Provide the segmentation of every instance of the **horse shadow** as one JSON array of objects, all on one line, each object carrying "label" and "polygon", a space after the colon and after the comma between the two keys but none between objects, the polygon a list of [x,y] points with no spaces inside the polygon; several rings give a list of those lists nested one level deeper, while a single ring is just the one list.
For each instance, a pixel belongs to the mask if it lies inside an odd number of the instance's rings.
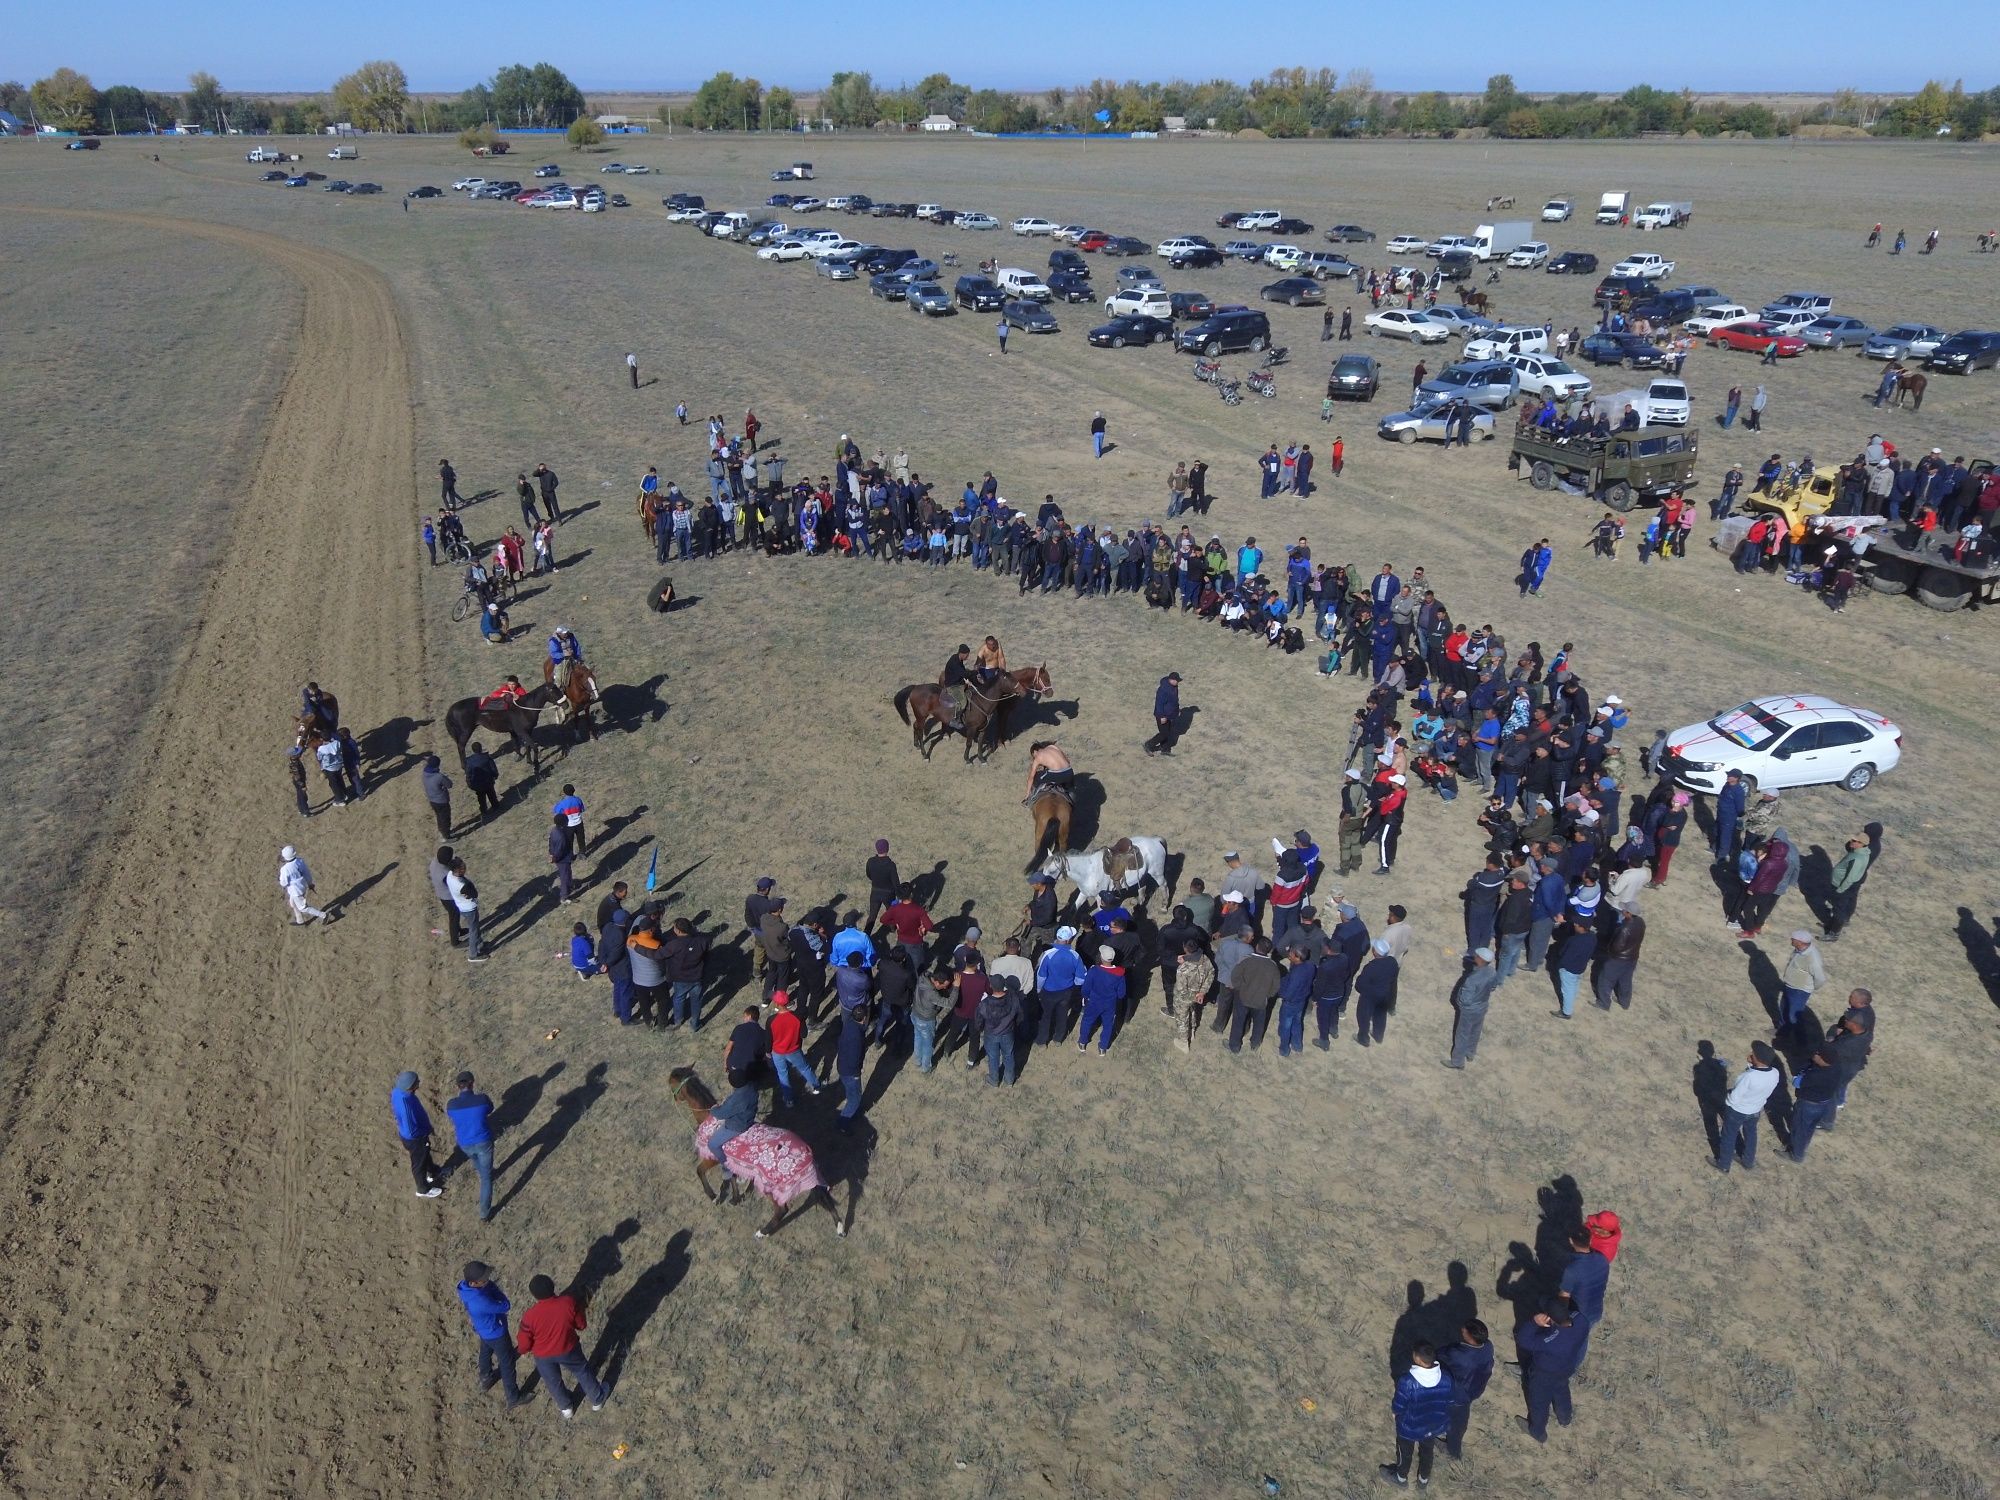
[{"label": "horse shadow", "polygon": [[592,1242],[572,1279],[563,1290],[563,1294],[575,1298],[580,1306],[587,1309],[597,1290],[623,1266],[621,1246],[639,1233],[641,1223],[637,1217],[627,1217],[619,1222],[612,1231],[600,1235]]},{"label": "horse shadow", "polygon": [[1725,1105],[1728,1089],[1727,1065],[1717,1054],[1713,1041],[1703,1039],[1697,1043],[1697,1059],[1691,1071],[1691,1090],[1700,1113],[1704,1134],[1711,1158],[1719,1153]]},{"label": "horse shadow", "polygon": [[1097,843],[1101,830],[1101,821],[1106,799],[1105,791],[1095,777],[1079,777],[1073,785],[1070,839],[1072,848],[1087,850]]},{"label": "horse shadow", "polygon": [[1957,909],[1955,932],[1965,951],[1967,961],[1984,989],[1991,1003],[2000,1007],[2000,936],[1968,907],[1960,905]]},{"label": "horse shadow", "polygon": [[330,908],[343,912],[400,866],[400,861],[391,860],[378,871],[358,881],[329,903]]},{"label": "horse shadow", "polygon": [[369,731],[359,739],[364,760],[373,764],[371,780],[378,787],[397,778],[420,763],[422,757],[413,750],[412,741],[417,731],[431,727],[434,720],[418,720],[405,716],[397,716]]},{"label": "horse shadow", "polygon": [[563,1143],[575,1126],[607,1089],[606,1078],[608,1063],[601,1061],[591,1067],[582,1083],[558,1096],[550,1117],[534,1132],[525,1138],[496,1169],[496,1175],[503,1174],[532,1151],[525,1167],[493,1207],[496,1214],[522,1191],[543,1162]]},{"label": "horse shadow", "polygon": [[667,679],[666,672],[659,672],[640,685],[614,685],[600,688],[602,703],[608,718],[621,725],[647,719],[656,723],[665,716],[671,704],[659,697],[657,690]]},{"label": "horse shadow", "polygon": [[1426,1341],[1441,1350],[1457,1342],[1463,1326],[1478,1315],[1477,1295],[1469,1284],[1469,1271],[1465,1264],[1454,1259],[1446,1268],[1447,1289],[1427,1301],[1425,1283],[1413,1278],[1406,1288],[1407,1307],[1394,1324],[1388,1354],[1391,1380],[1398,1378],[1411,1367],[1413,1346]]},{"label": "horse shadow", "polygon": [[691,1231],[683,1228],[674,1235],[659,1260],[642,1271],[601,1317],[602,1331],[589,1362],[607,1390],[614,1387],[640,1333],[685,1278],[690,1262],[688,1251],[692,1236]]},{"label": "horse shadow", "polygon": [[1032,700],[1007,722],[1010,737],[1026,729],[1044,724],[1055,728],[1065,721],[1073,722],[1080,717],[1080,702],[1075,699],[1062,700],[1039,699]]}]

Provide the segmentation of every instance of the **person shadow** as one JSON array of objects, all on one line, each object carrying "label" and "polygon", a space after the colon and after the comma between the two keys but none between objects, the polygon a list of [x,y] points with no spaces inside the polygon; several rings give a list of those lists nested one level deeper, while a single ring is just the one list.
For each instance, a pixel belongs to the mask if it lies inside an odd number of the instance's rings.
[{"label": "person shadow", "polygon": [[607,1390],[614,1388],[637,1339],[661,1307],[683,1281],[691,1264],[688,1252],[692,1237],[691,1231],[683,1228],[672,1237],[661,1257],[639,1274],[602,1315],[600,1335],[589,1362]]},{"label": "person shadow", "polygon": [[[482,946],[496,948],[524,934],[545,916],[557,909],[560,899],[554,882],[550,876],[536,876],[521,884],[488,916],[482,912]],[[576,888],[583,889],[588,882],[578,880]]]},{"label": "person shadow", "polygon": [[1750,940],[1745,940],[1739,944],[1745,953],[1748,982],[1755,991],[1768,1017],[1775,1032],[1781,1025],[1783,984],[1778,970],[1770,958],[1758,944]]},{"label": "person shadow", "polygon": [[347,909],[399,867],[400,861],[392,860],[378,871],[358,881],[328,903],[328,909],[338,911],[344,915]]},{"label": "person shadow", "polygon": [[581,1308],[588,1309],[598,1289],[623,1266],[622,1245],[638,1234],[641,1226],[638,1217],[627,1217],[619,1222],[612,1231],[599,1236],[591,1244],[571,1281],[563,1290],[563,1294],[573,1297]]},{"label": "person shadow", "polygon": [[1831,912],[1833,895],[1831,884],[1833,859],[1822,845],[1814,844],[1806,851],[1801,860],[1797,890],[1809,913],[1815,920],[1824,923]]},{"label": "person shadow", "polygon": [[557,1060],[541,1073],[525,1077],[508,1086],[497,1103],[489,1120],[490,1129],[496,1138],[525,1121],[539,1101],[547,1085],[564,1071],[566,1064],[563,1060]]},{"label": "person shadow", "polygon": [[494,1204],[495,1215],[505,1207],[523,1190],[540,1166],[566,1139],[575,1126],[605,1092],[608,1063],[600,1061],[589,1069],[583,1082],[557,1097],[550,1117],[535,1131],[524,1139],[496,1169],[496,1176],[503,1175],[524,1158],[528,1159],[520,1174],[510,1182],[504,1194]]},{"label": "person shadow", "polygon": [[1464,1263],[1454,1260],[1446,1268],[1447,1288],[1427,1301],[1425,1283],[1412,1278],[1406,1288],[1407,1306],[1393,1328],[1388,1354],[1390,1377],[1396,1380],[1412,1366],[1411,1352],[1417,1342],[1428,1342],[1440,1350],[1457,1342],[1464,1324],[1478,1316],[1478,1298],[1469,1283],[1469,1271]]},{"label": "person shadow", "polygon": [[910,879],[912,898],[916,904],[928,909],[934,906],[942,897],[949,861],[941,859],[929,870]]},{"label": "person shadow", "polygon": [[1957,908],[1956,934],[1965,952],[1966,960],[1983,987],[1991,1003],[2000,1007],[2000,934],[1965,905]]},{"label": "person shadow", "polygon": [[1715,1045],[1711,1040],[1703,1039],[1697,1043],[1697,1059],[1691,1071],[1691,1089],[1700,1113],[1705,1138],[1711,1158],[1718,1156],[1728,1087],[1727,1064],[1717,1054]]},{"label": "person shadow", "polygon": [[635,823],[650,810],[649,804],[641,803],[629,813],[609,818],[601,825],[591,843],[600,848],[612,840],[625,829]]},{"label": "person shadow", "polygon": [[1582,1226],[1583,1197],[1573,1177],[1565,1173],[1537,1191],[1540,1213],[1533,1247],[1519,1241],[1511,1243],[1496,1283],[1496,1295],[1513,1305],[1516,1330],[1526,1324],[1559,1291],[1561,1274],[1570,1257],[1569,1238],[1572,1231]]}]

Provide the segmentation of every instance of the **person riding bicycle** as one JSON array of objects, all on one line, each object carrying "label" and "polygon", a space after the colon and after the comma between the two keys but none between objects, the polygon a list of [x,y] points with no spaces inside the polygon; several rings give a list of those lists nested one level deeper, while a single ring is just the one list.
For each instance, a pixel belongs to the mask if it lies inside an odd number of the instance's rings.
[{"label": "person riding bicycle", "polygon": [[483,604],[489,602],[493,599],[494,587],[491,575],[487,567],[475,558],[465,569],[463,580],[465,589],[477,595]]},{"label": "person riding bicycle", "polygon": [[456,513],[448,512],[437,519],[436,528],[439,541],[449,557],[457,549],[463,548],[469,550],[462,521]]},{"label": "person riding bicycle", "polygon": [[559,624],[547,641],[548,659],[554,669],[553,675],[560,686],[567,687],[570,669],[583,662],[583,654],[579,642],[568,626]]},{"label": "person riding bicycle", "polygon": [[1069,758],[1055,741],[1042,741],[1032,743],[1028,765],[1027,795],[1024,799],[1024,804],[1031,803],[1042,790],[1055,790],[1070,796],[1074,785],[1075,773]]}]

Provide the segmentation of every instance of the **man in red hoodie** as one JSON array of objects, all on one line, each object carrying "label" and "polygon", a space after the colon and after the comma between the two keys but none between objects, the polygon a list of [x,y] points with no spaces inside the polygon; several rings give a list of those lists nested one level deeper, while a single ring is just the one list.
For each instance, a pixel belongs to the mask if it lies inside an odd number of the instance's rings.
[{"label": "man in red hoodie", "polygon": [[[578,1332],[586,1327],[585,1313],[572,1295],[557,1295],[552,1278],[540,1273],[529,1282],[529,1291],[536,1301],[520,1318],[517,1337],[518,1352],[533,1358],[544,1385],[564,1420],[572,1417],[581,1397],[587,1397],[594,1412],[602,1409],[609,1393],[591,1372],[579,1345]],[[571,1396],[561,1373],[566,1369],[575,1374],[582,1396]]]}]

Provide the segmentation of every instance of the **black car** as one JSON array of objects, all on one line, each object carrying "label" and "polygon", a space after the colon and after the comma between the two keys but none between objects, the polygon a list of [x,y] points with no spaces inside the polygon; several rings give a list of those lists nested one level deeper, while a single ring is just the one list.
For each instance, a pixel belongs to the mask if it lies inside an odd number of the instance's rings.
[{"label": "black car", "polygon": [[[624,194],[614,192],[609,195],[608,203],[611,208],[623,208],[631,206],[629,201]],[[364,183],[363,188],[370,186]],[[363,189],[357,188],[357,192]]]},{"label": "black car", "polygon": [[871,274],[894,271],[920,258],[914,249],[877,249],[857,258],[858,268]]},{"label": "black car", "polygon": [[1296,236],[1310,234],[1314,227],[1311,223],[1296,218],[1286,217],[1279,219],[1277,223],[1269,227],[1268,232],[1275,235],[1288,236]]},{"label": "black car", "polygon": [[1323,237],[1331,243],[1351,242],[1360,243],[1373,241],[1376,237],[1374,232],[1355,225],[1334,225],[1325,232]]},{"label": "black car", "polygon": [[1086,275],[1072,270],[1051,272],[1046,281],[1055,298],[1067,303],[1092,302],[1096,300],[1096,294]]},{"label": "black car", "polygon": [[1329,398],[1371,401],[1379,388],[1379,364],[1373,356],[1362,354],[1345,354],[1335,362],[1329,377],[1327,392]]},{"label": "black car", "polygon": [[1021,299],[1007,301],[1002,310],[1002,317],[1007,324],[1031,333],[1054,333],[1059,331],[1059,325],[1053,313],[1041,303],[1030,300]]},{"label": "black car", "polygon": [[1095,346],[1119,348],[1129,345],[1141,345],[1164,342],[1173,337],[1173,324],[1168,320],[1135,314],[1116,317],[1106,324],[1091,330],[1087,336],[1088,342]]},{"label": "black car", "polygon": [[1642,335],[1606,331],[1594,333],[1584,338],[1578,347],[1582,358],[1594,364],[1605,365],[1615,364],[1631,369],[1667,367],[1673,356]]},{"label": "black car", "polygon": [[1545,267],[1547,274],[1594,274],[1598,268],[1598,258],[1593,254],[1587,252],[1569,251],[1555,256]]},{"label": "black car", "polygon": [[1969,330],[1953,334],[1942,342],[1925,360],[1926,368],[1969,375],[1972,371],[1982,368],[2000,368],[2000,333]]},{"label": "black car", "polygon": [[1690,293],[1675,291],[1658,292],[1633,306],[1632,316],[1655,324],[1666,323],[1677,324],[1694,315],[1697,309],[1695,298]]},{"label": "black car", "polygon": [[379,194],[382,190],[379,184],[371,182],[363,182],[353,186],[349,191],[350,195],[362,196]]},{"label": "black car", "polygon": [[1145,241],[1129,236],[1112,237],[1102,248],[1101,253],[1108,256],[1135,256],[1149,253],[1150,248]]},{"label": "black car", "polygon": [[1468,251],[1453,250],[1440,257],[1437,262],[1437,272],[1444,281],[1457,281],[1469,279],[1473,275],[1478,263],[1477,257]]},{"label": "black car", "polygon": [[1239,219],[1245,216],[1248,211],[1236,211],[1232,210],[1220,215],[1216,221],[1216,226],[1225,229],[1235,229]]},{"label": "black car", "polygon": [[336,179],[323,184],[322,192],[340,193],[345,194],[352,190],[353,184],[343,179]]},{"label": "black car", "polygon": [[1181,331],[1175,346],[1183,352],[1202,353],[1212,357],[1225,353],[1245,350],[1262,351],[1270,342],[1270,327],[1268,317],[1263,311],[1247,309],[1220,310],[1213,316]]},{"label": "black car", "polygon": [[536,178],[553,178],[560,175],[561,168],[555,164],[545,164],[535,168],[532,175]]},{"label": "black car", "polygon": [[673,209],[705,209],[705,200],[701,195],[676,192],[661,199],[664,206]]},{"label": "black car", "polygon": [[954,296],[958,304],[976,311],[996,310],[1002,308],[1007,300],[1002,290],[991,278],[980,275],[967,275],[959,277],[955,283]]},{"label": "black car", "polygon": [[1048,259],[1048,265],[1051,272],[1068,271],[1087,279],[1090,273],[1089,264],[1080,253],[1069,249],[1059,249],[1052,251]]},{"label": "black car", "polygon": [[871,275],[869,281],[870,290],[873,295],[886,301],[901,301],[907,297],[909,282],[894,270]]},{"label": "black car", "polygon": [[[413,199],[423,199],[434,198],[443,196],[443,191],[434,186],[426,185],[411,190],[406,194],[406,198]],[[306,176],[310,178],[314,175],[307,172]]]},{"label": "black car", "polygon": [[850,196],[846,211],[851,214],[867,213],[874,205],[872,198],[860,194]]},{"label": "black car", "polygon": [[1593,302],[1600,306],[1626,311],[1638,302],[1652,297],[1656,289],[1654,283],[1646,278],[1634,276],[1606,276],[1598,285],[1593,294]]},{"label": "black car", "polygon": [[281,182],[287,180],[291,174],[282,170],[271,170],[262,174],[260,180],[264,182]]},{"label": "black car", "polygon": [[1168,264],[1177,270],[1198,269],[1223,265],[1227,258],[1217,249],[1207,245],[1179,251],[1169,257]]},{"label": "black car", "polygon": [[786,193],[776,193],[767,197],[765,206],[778,207],[789,207],[793,201],[793,195]]},{"label": "black car", "polygon": [[1203,293],[1190,291],[1172,292],[1169,298],[1175,320],[1201,320],[1215,315],[1216,307],[1212,300]]},{"label": "black car", "polygon": [[1316,305],[1324,302],[1324,290],[1317,281],[1309,277],[1297,276],[1280,279],[1261,288],[1260,296],[1263,300],[1284,302],[1294,307],[1310,304]]}]

